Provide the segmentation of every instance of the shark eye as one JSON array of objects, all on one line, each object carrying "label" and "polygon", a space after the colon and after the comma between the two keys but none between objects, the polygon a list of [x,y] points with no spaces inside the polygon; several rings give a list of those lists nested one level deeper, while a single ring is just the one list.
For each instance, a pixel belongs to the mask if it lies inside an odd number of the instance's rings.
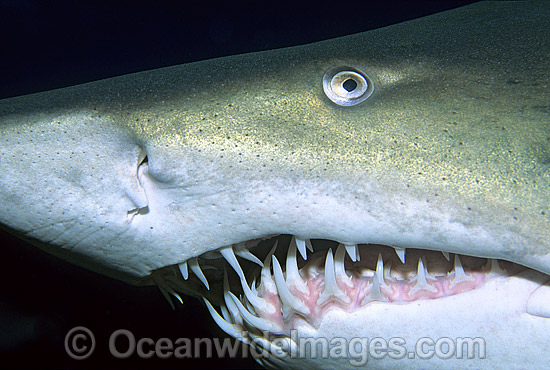
[{"label": "shark eye", "polygon": [[352,106],[362,102],[372,95],[374,89],[374,85],[367,75],[357,69],[347,66],[339,66],[330,69],[325,74],[323,78],[323,88],[326,95],[331,101],[340,106]]}]

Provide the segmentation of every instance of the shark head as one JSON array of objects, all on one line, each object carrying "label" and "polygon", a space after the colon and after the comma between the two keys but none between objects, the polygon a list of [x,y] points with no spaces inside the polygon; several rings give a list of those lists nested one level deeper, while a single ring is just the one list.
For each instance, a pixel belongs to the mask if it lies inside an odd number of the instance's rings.
[{"label": "shark head", "polygon": [[[550,328],[550,277],[550,205],[549,50],[539,35],[549,29],[549,9],[544,2],[483,3],[365,33],[298,47],[222,58],[138,73],[63,89],[0,101],[0,222],[12,232],[62,258],[134,284],[157,284],[168,298],[184,293],[201,297],[216,322],[227,333],[268,354],[258,358],[265,366],[279,368],[349,367],[402,368],[404,356],[408,368],[544,367],[549,358],[541,356]],[[440,348],[464,348],[457,338],[468,339],[477,350],[472,359]],[[314,348],[345,343],[343,355],[321,356]],[[415,345],[427,356],[410,356],[406,344]]]}]

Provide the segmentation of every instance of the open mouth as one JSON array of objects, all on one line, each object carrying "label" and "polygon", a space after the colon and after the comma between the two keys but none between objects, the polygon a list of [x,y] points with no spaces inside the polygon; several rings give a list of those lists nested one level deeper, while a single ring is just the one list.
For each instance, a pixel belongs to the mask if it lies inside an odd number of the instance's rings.
[{"label": "open mouth", "polygon": [[337,308],[351,312],[378,302],[390,304],[409,304],[417,300],[438,299],[479,288],[492,279],[512,276],[528,268],[511,262],[421,249],[402,249],[374,244],[345,245],[326,240],[304,240],[288,235],[280,235],[250,241],[208,252],[178,265],[167,266],[154,272],[152,277],[172,304],[171,295],[181,301],[177,291],[202,297],[216,323],[227,333],[246,342],[243,332],[253,337],[266,334],[287,337],[298,321],[317,327],[327,311]]}]

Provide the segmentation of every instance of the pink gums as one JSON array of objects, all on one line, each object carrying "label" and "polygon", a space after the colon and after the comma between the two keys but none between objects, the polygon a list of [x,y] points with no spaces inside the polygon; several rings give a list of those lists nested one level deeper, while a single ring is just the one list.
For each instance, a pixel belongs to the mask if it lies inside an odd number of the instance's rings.
[{"label": "pink gums", "polygon": [[267,290],[263,284],[259,287],[259,296],[275,307],[275,313],[269,313],[256,310],[257,315],[279,325],[287,331],[292,327],[292,321],[299,317],[314,325],[319,323],[325,312],[336,307],[350,312],[366,306],[373,302],[408,303],[416,300],[441,298],[461,293],[477,288],[487,280],[488,273],[481,271],[473,271],[468,273],[468,279],[457,283],[451,283],[456,274],[452,273],[445,276],[427,277],[428,289],[420,289],[411,294],[411,289],[416,285],[416,279],[405,280],[385,279],[385,285],[381,286],[382,299],[369,299],[373,285],[373,277],[351,276],[351,287],[341,281],[337,280],[337,284],[349,299],[349,304],[333,297],[320,305],[317,304],[319,296],[324,289],[324,273],[313,274],[305,278],[309,292],[305,294],[295,288],[293,284],[289,284],[290,291],[298,298],[304,302],[310,311],[308,315],[299,312],[286,318],[282,317],[282,304],[277,294]]}]

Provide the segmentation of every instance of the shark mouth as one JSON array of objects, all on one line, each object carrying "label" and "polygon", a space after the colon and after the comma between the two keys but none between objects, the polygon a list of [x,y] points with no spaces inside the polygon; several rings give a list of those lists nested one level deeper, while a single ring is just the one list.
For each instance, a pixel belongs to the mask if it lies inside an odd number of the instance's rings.
[{"label": "shark mouth", "polygon": [[[511,276],[523,271],[526,267],[510,262],[422,249],[403,249],[380,245],[346,245],[326,240],[306,240],[285,234],[220,248],[179,264],[165,267],[154,272],[153,279],[172,305],[171,295],[181,302],[178,291],[201,297],[218,326],[228,334],[246,343],[250,343],[251,339],[268,335],[271,342],[274,338],[289,337],[291,331],[299,323],[318,327],[324,315],[330,310],[337,309],[353,312],[377,302],[389,304],[409,304],[417,300],[438,299],[476,289],[482,286],[492,279]],[[228,266],[235,272],[228,273]]]}]

